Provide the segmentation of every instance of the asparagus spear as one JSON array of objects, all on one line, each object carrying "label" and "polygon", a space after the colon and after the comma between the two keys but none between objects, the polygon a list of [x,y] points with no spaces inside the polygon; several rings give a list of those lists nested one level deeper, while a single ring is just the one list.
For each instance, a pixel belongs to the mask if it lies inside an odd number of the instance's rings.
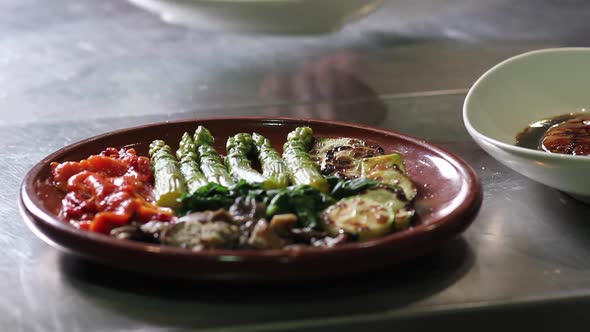
[{"label": "asparagus spear", "polygon": [[288,134],[287,141],[284,145],[283,150],[283,160],[288,170],[291,182],[297,185],[307,184],[325,193],[329,193],[329,186],[327,181],[321,174],[317,165],[310,157],[308,153],[313,143],[313,132],[311,128],[307,127],[299,127]]},{"label": "asparagus spear", "polygon": [[254,132],[252,136],[254,143],[254,148],[258,156],[258,158],[261,164],[263,176],[267,177],[272,188],[281,188],[289,185],[289,173],[278,152],[272,148],[270,141],[261,135]]},{"label": "asparagus spear", "polygon": [[208,183],[207,179],[200,169],[198,162],[198,156],[196,151],[196,147],[191,136],[188,133],[184,133],[179,144],[179,149],[175,152],[180,163],[180,171],[186,182],[188,192],[191,193]]},{"label": "asparagus spear", "polygon": [[195,132],[194,137],[194,142],[198,149],[199,161],[201,170],[209,182],[214,182],[224,186],[228,187],[234,184],[234,181],[228,172],[222,161],[214,147],[212,146],[214,139],[210,132],[204,126],[199,126]]},{"label": "asparagus spear", "polygon": [[246,133],[240,133],[228,138],[226,145],[227,153],[225,160],[226,165],[230,173],[238,180],[242,179],[249,183],[263,183],[268,179],[262,175],[251,167],[251,163],[249,158],[254,152],[254,143],[251,135]]},{"label": "asparagus spear", "polygon": [[163,140],[154,140],[149,147],[149,154],[151,159],[151,163],[154,174],[155,182],[154,188],[156,204],[160,206],[170,207],[174,208],[179,206],[180,202],[177,200],[182,194],[186,192],[186,185],[179,168],[179,166],[169,146]]}]

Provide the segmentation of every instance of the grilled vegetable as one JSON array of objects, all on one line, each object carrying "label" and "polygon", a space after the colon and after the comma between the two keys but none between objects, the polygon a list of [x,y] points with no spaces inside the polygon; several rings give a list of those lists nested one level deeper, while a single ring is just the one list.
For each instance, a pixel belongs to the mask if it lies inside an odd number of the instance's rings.
[{"label": "grilled vegetable", "polygon": [[410,222],[415,213],[415,212],[410,203],[405,200],[405,195],[402,194],[398,188],[385,186],[381,186],[374,189],[367,191],[364,196],[373,200],[394,211],[393,230],[402,230],[407,228],[410,226]]},{"label": "grilled vegetable", "polygon": [[250,183],[264,183],[268,179],[252,168],[250,158],[255,152],[254,142],[251,135],[246,133],[240,133],[229,138],[226,145],[227,153],[225,160],[225,162],[229,171],[236,179],[240,180],[242,179]]},{"label": "grilled vegetable", "polygon": [[[198,220],[191,220],[191,214],[180,219],[180,221],[173,226],[165,230],[162,235],[162,243],[172,246],[184,248],[196,251],[211,249],[233,249],[237,247],[239,243],[240,231],[238,227],[227,222],[214,220],[207,222],[202,222],[196,218]],[[200,212],[196,214],[207,214],[204,212]],[[215,213],[211,211],[206,211],[210,214]]]},{"label": "grilled vegetable", "polygon": [[230,190],[227,188],[216,183],[211,182],[206,185],[187,195],[185,195],[181,198],[182,206],[177,212],[180,215],[184,215],[192,212],[196,212],[208,210],[215,210],[223,208],[228,209],[235,199],[230,196]]},{"label": "grilled vegetable", "polygon": [[181,199],[182,207],[176,211],[178,215],[185,215],[192,212],[196,212],[208,210],[227,209],[230,207],[236,198],[241,197],[252,198],[261,201],[266,197],[266,193],[261,184],[250,184],[242,180],[236,184],[228,188],[212,182],[198,189],[194,192],[184,195]]},{"label": "grilled vegetable", "polygon": [[326,175],[334,175],[348,179],[354,179],[361,175],[360,165],[362,159],[377,156],[383,154],[383,149],[378,146],[368,146],[363,140],[351,138],[322,138],[317,140],[310,152],[311,158],[317,162],[320,167],[321,172]]},{"label": "grilled vegetable", "polygon": [[324,169],[322,169],[322,173],[329,175],[336,175],[348,179],[358,178],[361,174],[361,159],[382,155],[384,151],[379,147],[360,147],[339,146],[327,152]]},{"label": "grilled vegetable", "polygon": [[335,198],[338,199],[355,195],[376,187],[379,185],[379,182],[363,177],[350,180],[345,180],[339,177],[334,176],[327,180],[331,181],[335,180],[335,184],[331,185],[331,190],[330,195]]},{"label": "grilled vegetable", "polygon": [[380,203],[365,197],[359,195],[351,197],[345,198],[328,208],[322,215],[325,228],[329,235],[335,236],[342,232],[353,235],[361,241],[367,240],[381,236],[387,233],[392,229],[392,225],[395,216],[393,211]]},{"label": "grilled vegetable", "polygon": [[195,132],[194,138],[194,142],[198,152],[200,167],[203,173],[209,182],[213,182],[228,187],[234,184],[234,181],[228,172],[217,152],[213,146],[214,139],[210,132],[204,126],[199,126]]},{"label": "grilled vegetable", "polygon": [[297,185],[309,185],[325,193],[329,192],[329,186],[326,180],[320,172],[317,165],[310,157],[308,152],[312,145],[313,137],[313,132],[311,128],[307,127],[299,127],[288,134],[287,141],[284,145],[283,152],[283,158],[288,170],[291,182]]},{"label": "grilled vegetable", "polygon": [[292,213],[297,215],[298,219],[297,223],[299,227],[322,229],[323,226],[319,217],[321,212],[327,207],[331,205],[335,201],[329,196],[324,194],[319,190],[308,185],[301,185],[284,188],[274,192],[268,192],[268,198],[272,197],[266,210],[267,217],[282,214]]},{"label": "grilled vegetable", "polygon": [[354,138],[345,138],[320,138],[316,140],[310,152],[310,157],[319,165],[322,170],[325,168],[326,154],[329,151],[339,146],[362,147],[367,146],[366,142],[362,140]]},{"label": "grilled vegetable", "polygon": [[170,207],[174,208],[180,205],[179,199],[186,191],[186,185],[183,177],[180,171],[178,163],[173,155],[169,146],[163,140],[155,140],[150,144],[149,151],[150,158],[155,180],[154,190],[155,194],[156,204],[160,206]]},{"label": "grilled vegetable", "polygon": [[267,182],[268,188],[282,188],[289,185],[289,173],[278,152],[272,148],[270,141],[259,134],[253,132],[252,137],[254,141],[254,147],[257,153],[262,169],[262,173],[268,180]]},{"label": "grilled vegetable", "polygon": [[196,151],[196,147],[191,137],[188,133],[184,133],[179,144],[179,148],[176,152],[176,154],[180,164],[180,171],[186,182],[188,193],[193,192],[208,183],[207,179],[200,169],[198,162],[198,156]]},{"label": "grilled vegetable", "polygon": [[585,114],[583,115],[579,115],[565,121],[552,126],[546,131],[542,138],[541,145],[542,150],[547,152],[576,155],[590,155],[590,115]]},{"label": "grilled vegetable", "polygon": [[417,193],[416,187],[407,175],[401,155],[397,153],[392,154],[363,159],[361,166],[361,172],[362,176],[372,179],[391,186],[396,186],[402,189],[406,202],[413,200]]},{"label": "grilled vegetable", "polygon": [[[411,216],[414,214],[412,209],[406,208],[407,202],[400,200],[397,194],[394,190],[383,188],[369,190],[363,194],[345,198],[330,206],[326,210],[322,215],[322,219],[326,230],[330,235],[334,236],[342,232],[356,236],[361,241],[372,239],[388,233],[393,230],[408,228]],[[395,219],[399,214],[400,220]],[[398,215],[397,211],[401,211]]]}]

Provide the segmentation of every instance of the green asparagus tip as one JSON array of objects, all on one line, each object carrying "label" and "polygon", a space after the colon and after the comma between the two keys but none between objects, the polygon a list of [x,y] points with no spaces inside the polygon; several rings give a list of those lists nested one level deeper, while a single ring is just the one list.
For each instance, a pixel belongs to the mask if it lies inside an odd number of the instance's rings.
[{"label": "green asparagus tip", "polygon": [[214,141],[214,139],[210,131],[206,128],[202,126],[199,126],[196,130],[194,136],[194,143],[199,146],[202,145],[212,145]]}]

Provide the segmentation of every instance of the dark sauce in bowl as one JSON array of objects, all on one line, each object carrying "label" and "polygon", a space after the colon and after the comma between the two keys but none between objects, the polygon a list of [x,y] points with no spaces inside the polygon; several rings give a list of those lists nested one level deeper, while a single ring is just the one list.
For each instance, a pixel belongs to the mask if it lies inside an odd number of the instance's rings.
[{"label": "dark sauce in bowl", "polygon": [[535,122],[531,124],[516,136],[516,145],[522,147],[553,153],[590,156],[590,113],[569,113]]}]

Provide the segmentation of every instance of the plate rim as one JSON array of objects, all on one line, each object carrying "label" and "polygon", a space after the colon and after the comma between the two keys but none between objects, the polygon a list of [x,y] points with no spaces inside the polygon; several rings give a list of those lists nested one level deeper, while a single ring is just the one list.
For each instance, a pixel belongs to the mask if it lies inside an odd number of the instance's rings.
[{"label": "plate rim", "polygon": [[[19,204],[21,208],[21,215],[30,229],[44,241],[63,250],[63,246],[53,240],[48,241],[48,236],[38,229],[35,223],[43,223],[57,231],[85,240],[96,241],[103,245],[120,249],[149,255],[182,257],[188,259],[220,262],[222,256],[238,257],[242,262],[275,262],[286,263],[309,257],[316,259],[355,252],[362,250],[368,251],[393,246],[402,246],[422,236],[429,236],[436,232],[451,231],[453,236],[461,233],[472,223],[480,208],[483,200],[483,194],[480,179],[470,165],[457,155],[437,145],[417,137],[391,130],[356,123],[309,118],[254,116],[241,116],[196,118],[171,121],[163,121],[118,129],[86,138],[61,148],[41,159],[27,172],[20,186],[19,197]],[[366,242],[350,243],[328,248],[314,247],[297,250],[272,249],[268,250],[219,250],[197,251],[132,241],[124,241],[107,236],[78,229],[60,219],[45,208],[35,203],[35,196],[40,203],[42,199],[34,194],[34,184],[40,172],[47,164],[66,152],[100,139],[125,132],[160,126],[188,123],[219,121],[245,121],[262,123],[306,123],[310,126],[317,122],[325,125],[350,127],[374,132],[403,140],[444,156],[446,161],[452,164],[461,176],[468,189],[463,200],[448,214],[428,224],[420,224],[409,229],[394,233]],[[34,220],[26,220],[26,213]],[[39,236],[38,232],[42,233],[45,236]]]}]

